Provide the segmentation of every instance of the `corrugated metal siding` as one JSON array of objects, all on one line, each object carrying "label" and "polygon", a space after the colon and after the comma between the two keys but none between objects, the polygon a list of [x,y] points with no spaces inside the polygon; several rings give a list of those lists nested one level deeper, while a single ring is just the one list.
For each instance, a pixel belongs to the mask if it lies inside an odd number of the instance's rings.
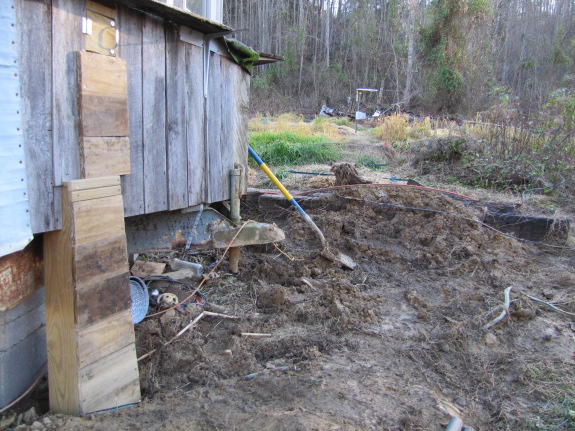
[{"label": "corrugated metal siding", "polygon": [[6,0],[0,3],[0,85],[2,89],[0,93],[0,257],[23,249],[33,239],[31,230],[27,187],[26,166],[21,116],[21,103],[18,56],[16,18],[14,0]]}]

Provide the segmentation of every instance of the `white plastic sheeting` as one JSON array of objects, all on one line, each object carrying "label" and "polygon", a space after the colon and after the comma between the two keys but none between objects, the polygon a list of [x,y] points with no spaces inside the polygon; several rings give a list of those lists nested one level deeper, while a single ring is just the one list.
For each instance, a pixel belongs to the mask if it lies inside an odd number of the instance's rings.
[{"label": "white plastic sheeting", "polygon": [[28,199],[23,130],[22,132],[20,89],[18,66],[18,39],[16,21],[15,0],[0,0],[0,159],[0,257],[23,249],[33,238],[30,226],[29,204]]}]

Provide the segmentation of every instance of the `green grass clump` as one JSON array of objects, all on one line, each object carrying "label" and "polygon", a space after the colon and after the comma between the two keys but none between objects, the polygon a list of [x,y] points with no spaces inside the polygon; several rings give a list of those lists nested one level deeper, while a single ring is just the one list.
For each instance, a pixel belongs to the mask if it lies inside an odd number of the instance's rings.
[{"label": "green grass clump", "polygon": [[374,157],[369,155],[361,155],[355,163],[356,167],[366,167],[374,171],[380,170],[389,164],[379,158]]},{"label": "green grass clump", "polygon": [[260,156],[265,163],[269,165],[280,166],[293,166],[312,163],[324,163],[337,160],[339,155],[339,151],[335,143],[325,143],[325,138],[318,136],[312,136],[286,131],[275,132],[269,131],[265,131],[250,134],[250,145]]},{"label": "green grass clump", "polygon": [[340,126],[355,127],[354,123],[347,117],[337,117],[329,119],[329,122]]}]

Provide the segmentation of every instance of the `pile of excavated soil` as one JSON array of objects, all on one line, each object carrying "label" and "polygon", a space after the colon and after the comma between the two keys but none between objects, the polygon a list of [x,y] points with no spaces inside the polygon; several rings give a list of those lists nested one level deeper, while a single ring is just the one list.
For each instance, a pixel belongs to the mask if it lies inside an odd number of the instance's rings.
[{"label": "pile of excavated soil", "polygon": [[[307,211],[323,231],[331,249],[348,254],[358,265],[351,271],[323,257],[316,237],[295,210],[267,211],[264,220],[255,208],[246,208],[243,216],[277,223],[287,235],[280,244],[243,248],[239,275],[228,273],[225,259],[202,290],[207,295],[206,309],[234,316],[239,320],[203,317],[194,328],[174,338],[202,309],[189,306],[190,316],[171,312],[144,321],[136,327],[138,356],[159,349],[139,362],[144,401],[134,408],[82,418],[48,416],[61,429],[224,430],[443,430],[453,415],[478,430],[573,429],[573,402],[575,325],[571,317],[553,311],[525,295],[541,298],[571,312],[575,311],[573,267],[575,260],[573,252],[553,252],[506,237],[475,222],[479,215],[463,202],[437,192],[401,187],[363,187],[332,190],[339,211],[320,209]],[[480,328],[500,313],[504,289],[512,285],[509,316],[487,330]],[[214,263],[216,255],[203,257],[206,266]],[[242,333],[269,334],[264,338],[246,337]]]}]

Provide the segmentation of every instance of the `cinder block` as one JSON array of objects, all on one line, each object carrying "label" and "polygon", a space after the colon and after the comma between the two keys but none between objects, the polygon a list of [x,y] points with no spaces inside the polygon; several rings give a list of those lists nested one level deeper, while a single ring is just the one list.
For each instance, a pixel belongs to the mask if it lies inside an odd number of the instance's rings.
[{"label": "cinder block", "polygon": [[5,352],[9,350],[14,346],[45,325],[45,308],[43,303],[37,307],[32,309],[10,321],[6,322],[4,325],[0,324],[0,352]]},{"label": "cinder block", "polygon": [[12,309],[5,311],[0,311],[0,383],[0,408],[10,403],[28,388],[43,365],[46,361],[47,355],[45,327],[44,289],[41,289]]},{"label": "cinder block", "polygon": [[0,352],[0,380],[2,383],[0,386],[0,408],[10,403],[25,391],[33,382],[38,373],[46,361],[46,356],[47,352],[46,345],[45,327],[42,326],[19,343],[11,347],[8,351]]},{"label": "cinder block", "polygon": [[4,311],[0,311],[0,326],[4,326],[10,322],[15,320],[22,316],[39,307],[43,307],[45,302],[44,293],[44,288],[40,288],[32,295],[24,300],[14,307],[8,310]]}]

